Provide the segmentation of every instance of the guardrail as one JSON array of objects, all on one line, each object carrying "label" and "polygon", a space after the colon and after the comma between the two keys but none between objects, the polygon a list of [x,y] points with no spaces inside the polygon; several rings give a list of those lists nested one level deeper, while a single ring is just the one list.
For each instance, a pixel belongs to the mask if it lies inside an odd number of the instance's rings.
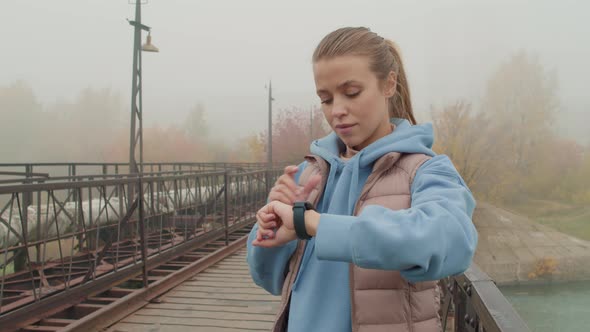
[{"label": "guardrail", "polygon": [[[127,279],[130,267],[141,267],[145,287],[148,283],[146,262],[213,231],[225,230],[226,240],[229,228],[254,217],[256,210],[265,203],[268,185],[282,173],[282,169],[244,172],[185,172],[181,174],[147,174],[141,177],[120,175],[97,179],[88,178],[78,181],[61,181],[57,179],[47,179],[38,183],[0,186],[0,256],[0,316],[34,305],[41,305],[45,299],[55,294],[75,291],[77,287],[89,283],[112,282],[117,275]],[[133,201],[129,201],[127,191],[132,187],[136,194]]]}]

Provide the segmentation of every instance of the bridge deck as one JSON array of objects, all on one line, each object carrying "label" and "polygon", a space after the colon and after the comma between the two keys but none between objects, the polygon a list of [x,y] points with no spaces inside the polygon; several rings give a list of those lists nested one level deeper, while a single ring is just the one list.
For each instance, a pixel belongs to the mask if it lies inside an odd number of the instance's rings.
[{"label": "bridge deck", "polygon": [[249,274],[246,260],[246,251],[243,249],[191,278],[162,296],[158,301],[154,301],[133,314],[125,318],[110,328],[109,332],[127,332],[148,331],[152,332],[193,331],[227,332],[242,331],[269,331],[280,303],[280,297],[270,295],[253,283]]}]

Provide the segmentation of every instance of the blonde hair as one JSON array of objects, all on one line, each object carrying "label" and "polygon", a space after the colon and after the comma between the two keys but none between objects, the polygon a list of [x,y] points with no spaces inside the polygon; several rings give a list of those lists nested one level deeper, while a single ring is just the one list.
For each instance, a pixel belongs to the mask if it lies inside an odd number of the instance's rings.
[{"label": "blonde hair", "polygon": [[408,84],[400,53],[395,43],[390,40],[382,38],[377,34],[364,27],[348,27],[335,30],[324,37],[316,48],[313,55],[312,59],[314,63],[322,59],[348,55],[368,56],[371,70],[376,74],[377,78],[383,82],[387,79],[391,72],[393,72],[396,80],[396,86],[394,95],[389,98],[389,116],[392,117],[407,119],[411,124],[417,124],[413,112]]}]

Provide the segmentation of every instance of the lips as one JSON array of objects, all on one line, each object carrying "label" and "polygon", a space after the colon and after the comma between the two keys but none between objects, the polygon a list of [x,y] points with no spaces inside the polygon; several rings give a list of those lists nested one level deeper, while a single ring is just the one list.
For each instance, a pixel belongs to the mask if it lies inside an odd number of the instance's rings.
[{"label": "lips", "polygon": [[347,136],[352,135],[352,131],[354,126],[356,126],[356,124],[340,124],[335,126],[335,131],[341,136]]}]

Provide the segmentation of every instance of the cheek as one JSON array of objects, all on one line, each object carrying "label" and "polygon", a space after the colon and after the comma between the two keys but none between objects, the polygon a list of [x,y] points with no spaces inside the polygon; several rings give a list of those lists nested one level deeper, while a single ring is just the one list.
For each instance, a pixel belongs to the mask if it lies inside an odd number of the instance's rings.
[{"label": "cheek", "polygon": [[332,117],[331,112],[326,105],[322,105],[321,109],[324,115],[325,119],[328,123],[331,127],[332,125]]}]

